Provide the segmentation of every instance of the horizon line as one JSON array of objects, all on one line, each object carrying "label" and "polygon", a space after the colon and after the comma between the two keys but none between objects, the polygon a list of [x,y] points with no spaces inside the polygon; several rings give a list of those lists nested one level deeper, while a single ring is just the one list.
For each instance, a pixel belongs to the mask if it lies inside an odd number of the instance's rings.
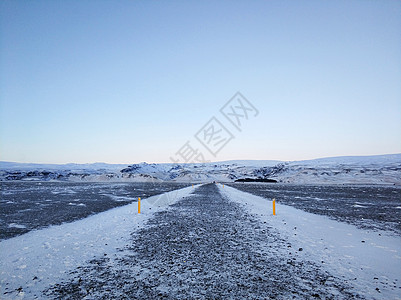
[{"label": "horizon line", "polygon": [[268,161],[287,162],[308,161],[312,160],[325,159],[335,158],[358,157],[365,157],[384,156],[397,155],[401,155],[401,152],[397,153],[374,154],[370,155],[349,155],[329,156],[319,157],[307,159],[287,160],[273,159],[233,159],[216,161],[196,162],[177,162],[179,163],[171,162],[146,162],[146,161],[126,163],[118,163],[98,162],[100,161],[94,162],[78,163],[74,162],[60,163],[38,162],[28,162],[10,161],[0,160],[0,163],[8,163],[23,164],[46,165],[91,165],[95,164],[118,165],[129,165],[145,163],[150,164],[196,164],[215,163],[219,163],[235,161]]}]

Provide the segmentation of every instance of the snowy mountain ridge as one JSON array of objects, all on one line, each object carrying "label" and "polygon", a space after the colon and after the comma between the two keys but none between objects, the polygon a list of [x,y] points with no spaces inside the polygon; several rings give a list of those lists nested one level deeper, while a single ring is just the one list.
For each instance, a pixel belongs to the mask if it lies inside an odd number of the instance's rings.
[{"label": "snowy mountain ridge", "polygon": [[349,156],[322,158],[310,160],[288,162],[272,160],[239,160],[191,164],[161,163],[142,163],[129,165],[97,163],[91,164],[66,164],[62,165],[50,164],[30,164],[7,162],[0,162],[0,181],[17,180],[46,180],[79,181],[148,181],[152,182],[165,181],[192,182],[208,182],[212,181],[229,182],[244,178],[257,179],[271,179],[284,183],[299,183],[303,184],[316,183],[341,184],[345,183],[366,184],[390,184],[401,185],[401,154],[391,154],[387,155],[365,156]]}]

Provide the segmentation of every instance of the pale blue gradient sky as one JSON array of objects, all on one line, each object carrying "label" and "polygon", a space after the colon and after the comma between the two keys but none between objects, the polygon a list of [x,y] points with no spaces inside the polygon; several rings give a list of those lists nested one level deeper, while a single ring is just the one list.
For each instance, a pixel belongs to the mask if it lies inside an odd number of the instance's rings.
[{"label": "pale blue gradient sky", "polygon": [[192,136],[213,116],[220,118],[219,110],[238,90],[259,109],[259,116],[245,123],[241,134],[228,126],[236,137],[215,158],[207,155],[210,160],[247,159],[268,159],[293,160],[342,155],[401,153],[401,1],[394,1],[181,1],[88,1],[0,1],[0,160],[28,162],[64,163],[107,162],[111,163],[156,162],[170,162],[170,158],[188,140],[203,153],[208,154]]}]

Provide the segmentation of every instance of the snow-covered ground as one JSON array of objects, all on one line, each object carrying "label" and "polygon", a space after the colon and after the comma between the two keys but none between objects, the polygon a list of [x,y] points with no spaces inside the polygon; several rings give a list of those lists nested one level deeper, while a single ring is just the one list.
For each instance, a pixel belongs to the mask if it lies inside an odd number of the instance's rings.
[{"label": "snow-covered ground", "polygon": [[[1,299],[25,299],[42,298],[43,291],[62,282],[69,283],[71,273],[86,265],[89,261],[103,257],[116,261],[124,261],[124,257],[133,255],[127,246],[141,229],[160,225],[159,223],[146,226],[147,221],[153,220],[155,213],[168,209],[169,206],[184,198],[187,203],[177,211],[183,216],[192,209],[191,200],[198,203],[202,197],[190,193],[195,190],[196,186],[173,191],[146,199],[141,201],[141,215],[137,211],[138,207],[136,203],[114,209],[74,222],[35,231],[0,242]],[[266,199],[219,184],[219,192],[228,200],[240,204],[243,209],[259,219],[261,225],[267,228],[271,235],[276,236],[292,245],[291,251],[285,248],[270,249],[276,244],[268,239],[264,242],[266,254],[273,250],[273,258],[297,265],[314,263],[319,270],[323,270],[352,287],[356,295],[361,295],[367,299],[401,299],[401,237],[393,232],[365,230],[321,216],[305,212],[292,207],[276,203],[276,216],[272,216],[272,202]],[[207,210],[214,208],[206,202],[197,207],[191,214],[199,213],[196,209],[202,207]],[[295,252],[296,262],[288,255],[288,251]],[[241,240],[233,241],[229,242],[240,246]],[[186,228],[196,233],[199,228]],[[322,289],[330,289],[330,286],[322,284]],[[181,242],[188,244],[189,236]],[[170,228],[163,228],[164,232],[168,233]],[[196,256],[188,258],[196,262]],[[338,290],[332,290],[329,294],[335,294]],[[206,211],[202,211],[203,217],[207,216]],[[244,213],[241,218],[247,218]],[[242,252],[235,255],[242,256]],[[248,242],[252,242],[251,236]]]},{"label": "snow-covered ground", "polygon": [[26,233],[32,230],[79,220],[89,216],[137,201],[138,197],[145,198],[186,187],[190,184],[172,182],[152,183],[100,182],[96,183],[64,181],[60,182],[12,181],[10,182],[0,182],[0,239],[6,239]]},{"label": "snow-covered ground", "polygon": [[230,182],[244,178],[254,178],[273,179],[283,183],[318,184],[326,183],[343,184],[390,184],[401,185],[401,154],[391,154],[389,155],[336,157],[301,161],[293,161],[289,162],[269,160],[243,160],[203,163],[176,164],[172,163],[153,164],[143,163],[129,165],[113,165],[100,163],[92,164],[75,164],[55,165],[23,164],[7,162],[0,162],[0,180],[45,180],[96,181],[132,181],[136,182],[147,181],[207,182],[215,181],[222,182]]},{"label": "snow-covered ground", "polygon": [[141,213],[137,214],[138,205],[135,203],[117,208],[74,222],[30,232],[26,234],[0,242],[0,270],[1,274],[0,285],[1,299],[33,299],[37,297],[41,298],[41,292],[52,284],[62,281],[68,272],[82,265],[93,258],[103,256],[111,257],[119,255],[120,251],[126,244],[132,233],[143,227],[145,223],[155,212],[166,209],[170,205],[191,193],[195,187],[188,187],[141,200]]},{"label": "snow-covered ground", "polygon": [[314,261],[337,277],[346,279],[353,287],[356,292],[368,299],[401,299],[401,238],[393,233],[385,231],[362,230],[352,225],[332,220],[327,217],[313,214],[288,206],[276,203],[276,216],[272,215],[272,202],[264,198],[246,193],[230,187],[220,185],[220,192],[231,200],[244,205],[244,209],[248,210],[279,232],[282,236],[298,249],[300,259]]}]

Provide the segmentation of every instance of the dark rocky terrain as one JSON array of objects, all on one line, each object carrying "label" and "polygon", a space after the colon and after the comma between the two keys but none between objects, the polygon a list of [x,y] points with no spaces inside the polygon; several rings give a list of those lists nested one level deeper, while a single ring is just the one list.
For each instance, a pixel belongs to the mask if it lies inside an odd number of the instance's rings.
[{"label": "dark rocky terrain", "polygon": [[360,228],[378,230],[386,230],[394,232],[401,236],[401,188],[394,186],[385,186],[375,185],[371,186],[351,185],[308,185],[286,184],[230,183],[229,185],[243,191],[269,199],[275,198],[277,202],[297,208],[312,213],[327,216],[340,222],[346,222]]},{"label": "dark rocky terrain", "polygon": [[137,201],[138,197],[145,198],[188,186],[188,184],[182,183],[149,183],[145,182],[141,183],[94,183],[80,182],[76,183],[72,182],[34,182],[19,181],[15,182],[0,182],[0,203],[1,207],[0,214],[0,239],[4,239],[23,234],[32,230],[46,227],[52,225],[58,225],[67,222],[72,222],[113,208],[129,204]]}]

